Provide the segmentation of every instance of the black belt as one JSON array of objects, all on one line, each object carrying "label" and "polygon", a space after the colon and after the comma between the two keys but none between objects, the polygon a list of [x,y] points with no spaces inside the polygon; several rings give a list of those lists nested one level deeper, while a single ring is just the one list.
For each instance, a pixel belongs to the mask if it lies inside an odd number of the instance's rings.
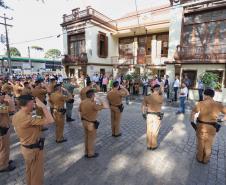
[{"label": "black belt", "polygon": [[114,105],[110,104],[110,106],[117,107],[121,113],[122,113],[124,109],[124,105],[122,104],[118,105]]},{"label": "black belt", "polygon": [[82,117],[81,120],[84,121],[90,122],[93,123],[97,121],[90,121]]},{"label": "black belt", "polygon": [[56,110],[56,111],[61,113],[64,114],[66,113],[66,109],[65,108],[61,108],[57,109],[58,108],[52,108],[52,110]]},{"label": "black belt", "polygon": [[200,123],[210,125],[216,127],[214,126],[218,123],[214,122],[208,122],[202,121],[198,119],[197,122]]},{"label": "black belt", "polygon": [[216,122],[205,122],[198,119],[197,118],[197,122],[202,124],[206,124],[212,126],[216,129],[216,132],[219,132],[221,127],[221,125]]},{"label": "black belt", "polygon": [[94,124],[95,129],[98,129],[100,122],[96,120],[97,121],[90,121],[82,117],[81,119],[82,121],[86,121],[91,123],[95,123]]},{"label": "black belt", "polygon": [[147,114],[157,115],[157,116],[161,114],[161,112],[147,112]]},{"label": "black belt", "polygon": [[28,145],[21,145],[24,147],[30,149],[37,149],[37,148],[41,150],[45,149],[44,148],[44,146],[45,138],[40,138],[38,142],[34,144]]},{"label": "black belt", "polygon": [[4,127],[0,127],[0,136],[2,136],[6,135],[9,129],[10,128]]}]

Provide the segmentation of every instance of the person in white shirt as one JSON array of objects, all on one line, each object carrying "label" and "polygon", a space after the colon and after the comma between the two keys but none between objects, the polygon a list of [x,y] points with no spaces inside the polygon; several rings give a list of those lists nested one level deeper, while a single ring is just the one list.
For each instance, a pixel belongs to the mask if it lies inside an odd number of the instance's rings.
[{"label": "person in white shirt", "polygon": [[143,92],[143,96],[147,96],[148,92],[148,82],[149,82],[147,78],[148,77],[143,77],[145,78],[142,78]]},{"label": "person in white shirt", "polygon": [[99,78],[98,74],[94,74],[93,78],[92,79],[93,82],[99,85]]},{"label": "person in white shirt", "polygon": [[63,78],[61,74],[60,76],[59,74],[57,83],[63,83]]},{"label": "person in white shirt", "polygon": [[176,75],[175,79],[173,87],[174,87],[174,101],[177,101],[178,94],[178,90],[180,85],[179,77],[177,76]]},{"label": "person in white shirt", "polygon": [[179,109],[177,113],[178,114],[184,114],[185,112],[185,103],[188,93],[188,89],[185,83],[182,83],[179,97],[180,100]]}]

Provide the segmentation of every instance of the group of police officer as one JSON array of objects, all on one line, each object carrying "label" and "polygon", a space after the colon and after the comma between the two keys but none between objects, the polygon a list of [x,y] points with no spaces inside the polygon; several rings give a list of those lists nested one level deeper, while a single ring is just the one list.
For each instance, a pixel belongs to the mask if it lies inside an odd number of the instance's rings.
[{"label": "group of police officer", "polygon": [[[49,83],[38,80],[34,82],[30,79],[22,83],[18,80],[10,81],[6,80],[0,84],[0,172],[7,172],[15,169],[15,165],[13,161],[9,159],[10,151],[10,133],[9,131],[11,122],[20,141],[21,151],[25,161],[26,171],[26,180],[28,185],[42,185],[44,177],[43,151],[45,138],[42,138],[42,131],[46,130],[45,126],[55,122],[56,142],[58,144],[68,141],[64,136],[64,132],[65,116],[67,122],[74,121],[72,115],[74,100],[74,89],[79,86],[71,82],[71,79],[65,79],[64,84],[58,84],[55,79],[50,79]],[[123,98],[129,95],[128,90],[116,81],[113,84],[113,88],[107,93],[108,107],[103,100],[97,102],[94,94],[100,90],[99,86],[88,81],[85,88],[81,89],[80,94],[81,102],[79,106],[80,117],[84,128],[85,158],[95,158],[99,156],[95,151],[95,142],[99,123],[97,116],[99,111],[109,108],[111,113],[111,119],[112,137],[120,137],[122,134],[120,130],[120,126],[121,116],[124,109],[123,102]],[[210,89],[206,89],[204,93],[204,100],[198,103],[193,110],[191,114],[191,126],[195,129],[197,137],[197,161],[203,163],[208,163],[211,154],[211,150],[216,133],[219,131],[220,126],[217,122],[218,115],[221,113],[226,114],[226,108],[220,103],[213,101],[214,91]],[[147,150],[155,150],[158,146],[158,136],[161,125],[161,121],[163,118],[162,107],[164,100],[163,91],[161,86],[157,84],[152,89],[151,95],[144,97],[142,105],[142,113],[147,122]],[[49,103],[50,112],[47,107],[47,99]],[[197,121],[194,119],[198,113]]]}]

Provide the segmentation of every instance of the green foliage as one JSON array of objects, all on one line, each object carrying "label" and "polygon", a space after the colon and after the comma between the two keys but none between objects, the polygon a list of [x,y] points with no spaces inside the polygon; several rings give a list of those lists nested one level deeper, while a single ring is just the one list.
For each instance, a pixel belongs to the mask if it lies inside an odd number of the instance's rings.
[{"label": "green foliage", "polygon": [[0,7],[7,9],[9,8],[5,3],[3,0],[0,0]]},{"label": "green foliage", "polygon": [[131,74],[127,74],[125,77],[125,80],[131,81],[133,78]]},{"label": "green foliage", "polygon": [[57,49],[49,49],[45,54],[45,58],[50,58],[54,59],[55,58],[59,58],[61,55],[61,51]]},{"label": "green foliage", "polygon": [[[6,5],[4,1],[6,0],[0,0],[0,9],[1,7],[6,9],[10,9],[10,7]],[[46,1],[44,0],[35,0],[37,1],[41,1],[43,3]]]},{"label": "green foliage", "polygon": [[[20,51],[16,48],[14,47],[10,47],[10,56],[21,56],[21,55]],[[7,55],[7,52],[4,54]]]},{"label": "green foliage", "polygon": [[221,84],[219,82],[219,76],[216,74],[209,72],[205,72],[202,76],[202,78],[201,79],[205,87],[205,88],[220,89],[221,89]]},{"label": "green foliage", "polygon": [[141,78],[139,74],[140,73],[134,72],[130,75],[132,75],[132,77],[135,81],[139,81]]}]

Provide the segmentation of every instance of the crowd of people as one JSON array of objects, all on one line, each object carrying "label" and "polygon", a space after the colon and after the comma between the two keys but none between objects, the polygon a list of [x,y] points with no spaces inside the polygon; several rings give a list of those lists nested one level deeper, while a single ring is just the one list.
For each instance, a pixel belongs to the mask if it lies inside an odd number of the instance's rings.
[{"label": "crowd of people", "polygon": [[[177,114],[185,113],[185,102],[188,97],[191,81],[186,75],[181,83],[177,75],[174,81],[170,82],[168,74],[163,78],[154,77],[150,79],[145,77],[137,81],[127,80],[121,75],[114,79],[110,76],[96,74],[92,77],[87,76],[83,76],[79,79],[71,78],[63,78],[62,75],[49,75],[51,74],[42,75],[38,74],[29,76],[17,76],[3,77],[0,81],[0,173],[12,171],[16,168],[14,161],[9,159],[10,153],[10,125],[12,124],[20,141],[21,151],[25,161],[26,171],[26,180],[28,185],[42,185],[44,177],[44,158],[43,153],[45,138],[42,138],[42,132],[49,128],[46,126],[55,122],[55,143],[60,144],[68,141],[64,136],[64,127],[65,121],[70,122],[75,121],[72,117],[73,107],[76,93],[79,94],[81,102],[78,109],[84,130],[84,144],[85,148],[84,157],[88,159],[95,158],[99,155],[95,150],[95,142],[99,125],[97,118],[98,112],[104,109],[109,109],[111,114],[111,127],[112,137],[119,137],[122,135],[120,125],[122,114],[124,110],[123,98],[128,98],[131,94],[144,96],[142,106],[142,114],[147,123],[147,150],[155,150],[158,146],[158,136],[161,125],[161,121],[163,118],[162,107],[165,99],[170,100],[172,89],[174,93],[172,101],[180,100],[180,106]],[[226,108],[220,103],[213,101],[214,93],[213,89],[204,89],[199,81],[200,94],[202,98],[192,111],[191,118],[191,124],[197,134],[197,162],[206,163],[210,160],[211,149],[214,138],[220,127],[217,121],[217,116],[221,113],[226,114]],[[106,93],[106,101],[102,99],[96,101],[95,93],[102,91]],[[196,113],[200,113],[196,122],[195,118]],[[142,93],[139,92],[142,88]]]}]

